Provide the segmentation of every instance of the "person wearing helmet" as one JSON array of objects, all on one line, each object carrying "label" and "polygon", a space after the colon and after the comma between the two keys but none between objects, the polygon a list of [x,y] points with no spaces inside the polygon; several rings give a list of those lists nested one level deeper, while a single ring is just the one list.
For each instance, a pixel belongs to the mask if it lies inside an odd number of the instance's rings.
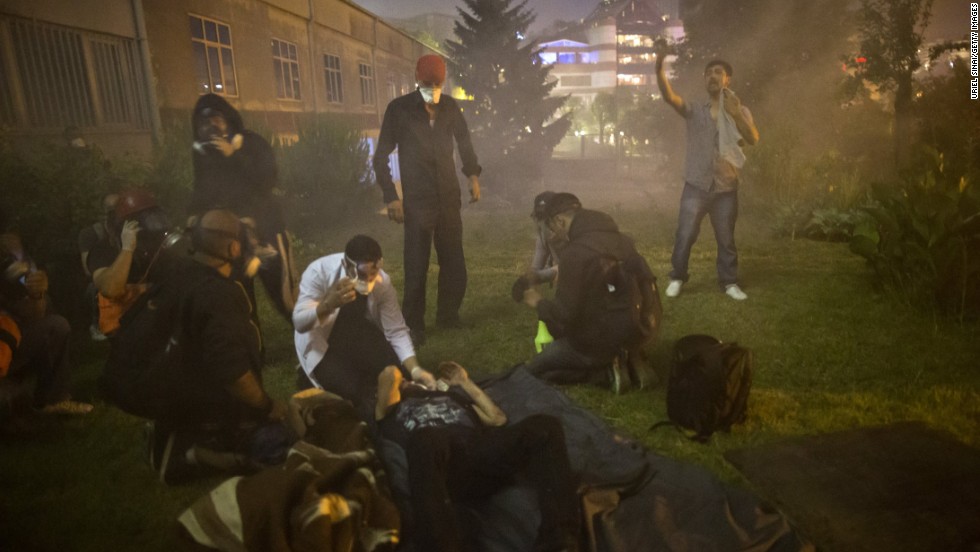
[{"label": "person wearing helmet", "polygon": [[[291,247],[281,206],[275,194],[278,174],[274,150],[262,136],[245,128],[241,114],[223,97],[213,94],[204,94],[197,100],[192,116],[194,139],[192,157],[194,172],[194,187],[189,211],[193,215],[199,215],[210,209],[228,209],[241,217],[251,219],[262,262],[257,273],[277,310],[290,321],[298,290],[290,256]],[[243,278],[242,281],[254,301],[254,290],[251,278]]]},{"label": "person wearing helmet", "polygon": [[142,189],[129,189],[119,193],[113,214],[111,228],[107,235],[92,247],[87,258],[87,267],[100,297],[100,330],[108,336],[118,327],[118,319],[135,300],[160,274],[166,263],[163,253],[163,243],[171,228],[167,216],[149,191]]}]

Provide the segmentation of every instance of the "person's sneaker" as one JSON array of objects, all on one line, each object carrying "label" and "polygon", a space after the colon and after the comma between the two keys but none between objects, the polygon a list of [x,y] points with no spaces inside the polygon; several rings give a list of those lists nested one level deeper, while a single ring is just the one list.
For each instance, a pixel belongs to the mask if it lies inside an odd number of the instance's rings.
[{"label": "person's sneaker", "polygon": [[154,422],[150,421],[145,423],[143,430],[145,442],[147,462],[154,471],[158,471],[169,436],[170,432],[157,426]]},{"label": "person's sneaker", "polygon": [[186,455],[190,446],[181,439],[177,431],[170,431],[162,441],[162,450],[153,468],[158,474],[161,481],[167,485],[176,485],[188,481],[196,469],[187,460]]},{"label": "person's sneaker", "polygon": [[90,413],[94,408],[92,404],[75,401],[67,399],[60,402],[46,405],[37,410],[39,413],[53,415],[85,415]]},{"label": "person's sneaker", "polygon": [[740,288],[737,284],[728,284],[725,289],[725,294],[734,299],[739,301],[746,300],[748,297]]},{"label": "person's sneaker", "polygon": [[92,341],[100,342],[106,340],[107,336],[101,332],[101,330],[94,324],[90,324],[89,329],[90,337]]},{"label": "person's sneaker", "polygon": [[614,394],[619,395],[625,392],[631,385],[628,369],[622,362],[618,355],[613,360],[609,370],[609,377],[610,389]]},{"label": "person's sneaker", "polygon": [[684,283],[682,280],[677,280],[671,279],[665,291],[665,296],[673,298],[678,296],[681,292],[682,287]]}]

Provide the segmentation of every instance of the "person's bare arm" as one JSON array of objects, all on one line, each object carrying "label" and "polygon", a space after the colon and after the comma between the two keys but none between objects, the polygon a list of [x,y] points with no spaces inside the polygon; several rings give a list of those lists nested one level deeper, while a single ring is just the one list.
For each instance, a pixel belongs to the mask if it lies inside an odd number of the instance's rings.
[{"label": "person's bare arm", "polygon": [[458,385],[473,399],[476,414],[485,425],[493,427],[502,426],[508,422],[505,414],[485,392],[470,379],[465,369],[460,365],[454,362],[442,362],[439,367],[440,378],[444,380],[451,385]]},{"label": "person's bare arm", "polygon": [[391,365],[385,368],[378,376],[378,386],[375,410],[375,420],[382,420],[390,408],[397,404],[401,400],[400,387],[404,377],[398,367]]},{"label": "person's bare arm", "polygon": [[666,46],[658,44],[657,46],[655,67],[658,87],[665,102],[669,104],[676,111],[683,116],[685,112],[686,108],[683,98],[674,92],[666,76],[664,68],[664,61],[667,54]]}]

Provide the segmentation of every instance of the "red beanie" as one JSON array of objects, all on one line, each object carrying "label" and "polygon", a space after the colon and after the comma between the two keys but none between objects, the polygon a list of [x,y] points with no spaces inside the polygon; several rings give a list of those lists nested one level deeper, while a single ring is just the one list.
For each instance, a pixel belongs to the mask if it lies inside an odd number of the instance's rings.
[{"label": "red beanie", "polygon": [[431,83],[441,85],[446,79],[446,66],[444,60],[438,55],[429,54],[423,56],[418,59],[416,67],[416,79],[420,82]]}]

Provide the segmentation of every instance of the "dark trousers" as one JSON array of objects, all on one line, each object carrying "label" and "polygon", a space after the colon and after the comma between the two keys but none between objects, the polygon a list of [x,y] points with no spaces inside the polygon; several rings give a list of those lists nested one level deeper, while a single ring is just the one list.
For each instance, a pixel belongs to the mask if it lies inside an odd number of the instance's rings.
[{"label": "dark trousers", "polygon": [[404,238],[404,265],[405,275],[403,305],[403,313],[407,324],[414,333],[424,332],[425,324],[427,274],[432,246],[434,243],[439,267],[436,323],[450,323],[457,322],[467,283],[467,273],[462,244],[462,224],[459,207],[413,206],[405,209]]},{"label": "dark trousers", "polygon": [[367,418],[373,420],[373,400],[377,387],[377,378],[387,365],[400,366],[399,358],[380,329],[364,317],[367,297],[359,295],[355,301],[341,308],[328,341],[328,350],[313,372],[313,377],[324,389],[352,402],[360,415],[369,412]]},{"label": "dark trousers", "polygon": [[69,398],[70,356],[69,352],[71,331],[68,321],[60,315],[49,314],[38,320],[21,325],[22,339],[14,354],[8,375],[12,378],[21,378],[34,374],[36,378],[36,386],[34,396],[34,406],[38,408],[59,402]]},{"label": "dark trousers", "polygon": [[537,490],[541,519],[537,542],[537,548],[556,549],[578,534],[579,520],[579,503],[569,462],[561,423],[555,417],[537,414],[512,425],[473,434],[470,439],[461,440],[454,431],[443,428],[426,428],[411,434],[406,452],[418,551],[453,552],[465,549],[451,502],[488,497],[514,481],[515,475],[520,474]]},{"label": "dark trousers", "polygon": [[539,379],[553,383],[564,384],[573,384],[590,382],[605,374],[605,369],[609,367],[613,357],[605,358],[598,358],[579,351],[571,343],[567,337],[560,338],[545,346],[543,350],[527,363],[526,370]]}]

